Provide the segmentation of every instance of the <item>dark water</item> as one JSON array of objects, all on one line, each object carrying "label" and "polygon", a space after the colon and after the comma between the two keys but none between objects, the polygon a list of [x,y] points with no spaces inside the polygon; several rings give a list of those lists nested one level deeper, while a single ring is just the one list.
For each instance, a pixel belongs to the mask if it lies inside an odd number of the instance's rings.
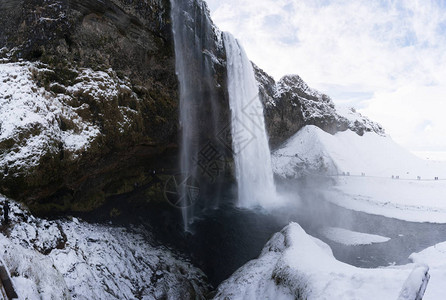
[{"label": "dark water", "polygon": [[[257,257],[265,244],[271,236],[293,221],[298,223],[311,235],[319,238],[330,245],[336,258],[341,261],[360,267],[371,268],[393,264],[406,264],[411,253],[420,251],[437,243],[446,241],[446,225],[438,224],[408,222],[349,210],[327,202],[321,192],[331,182],[323,182],[313,179],[304,181],[286,181],[278,182],[278,193],[288,195],[291,201],[285,208],[268,212],[260,209],[254,210],[244,210],[236,208],[232,205],[235,198],[234,187],[225,187],[225,193],[219,193],[220,205],[219,209],[205,209],[194,222],[190,228],[193,233],[184,233],[180,210],[165,203],[156,203],[141,207],[130,207],[120,221],[122,226],[129,223],[144,224],[153,236],[161,245],[170,247],[186,255],[194,264],[205,272],[211,284],[215,287],[248,261]],[[347,246],[329,240],[320,234],[320,230],[326,226],[343,228],[359,232],[374,234],[392,238],[388,242],[369,245]],[[110,203],[110,207],[124,202],[117,198],[116,203]],[[100,216],[97,211],[94,215],[96,222]],[[119,207],[124,212],[126,208]]]}]

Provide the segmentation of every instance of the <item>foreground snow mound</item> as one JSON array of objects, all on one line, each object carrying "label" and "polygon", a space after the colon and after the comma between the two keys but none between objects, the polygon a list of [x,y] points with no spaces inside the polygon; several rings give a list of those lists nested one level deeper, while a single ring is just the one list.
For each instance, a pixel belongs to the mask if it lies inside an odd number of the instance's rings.
[{"label": "foreground snow mound", "polygon": [[377,134],[373,132],[365,132],[362,137],[350,130],[339,132],[333,135],[327,133],[315,126],[310,125],[303,128],[273,153],[273,169],[275,173],[283,177],[298,177],[310,173],[316,173],[326,175],[337,175],[344,174],[374,176],[390,178],[397,175],[400,179],[423,179],[446,178],[446,163],[422,160],[397,144],[388,136]]},{"label": "foreground snow mound", "polygon": [[75,218],[69,220],[49,221],[33,217],[11,200],[11,225],[0,233],[0,254],[6,267],[12,275],[12,280],[20,299],[76,299],[204,299],[209,287],[206,283],[204,274],[167,248],[153,246],[153,240],[143,228],[126,228],[109,225],[88,224]]},{"label": "foreground snow mound", "polygon": [[306,234],[304,230],[296,223],[291,223],[280,232],[275,234],[265,246],[259,258],[251,261],[237,271],[227,280],[220,285],[215,299],[414,299],[412,291],[416,293],[423,292],[421,288],[428,278],[428,268],[423,265],[410,264],[405,266],[374,269],[361,269],[338,261],[334,258],[328,245]]}]

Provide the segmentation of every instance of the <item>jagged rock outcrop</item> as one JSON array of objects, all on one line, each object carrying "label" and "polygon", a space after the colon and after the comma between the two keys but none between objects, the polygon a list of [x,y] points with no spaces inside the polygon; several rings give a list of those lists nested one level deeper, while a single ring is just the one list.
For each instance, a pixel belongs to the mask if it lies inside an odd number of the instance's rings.
[{"label": "jagged rock outcrop", "polygon": [[290,137],[300,129],[306,125],[314,125],[331,134],[349,129],[360,135],[372,131],[380,134],[384,134],[384,130],[381,126],[358,113],[353,109],[345,110],[341,108],[336,108],[330,97],[311,88],[297,75],[286,75],[277,82],[271,77],[258,67],[254,65],[257,80],[259,84],[260,94],[265,106],[265,114],[267,130],[269,133],[271,147],[276,147]]}]

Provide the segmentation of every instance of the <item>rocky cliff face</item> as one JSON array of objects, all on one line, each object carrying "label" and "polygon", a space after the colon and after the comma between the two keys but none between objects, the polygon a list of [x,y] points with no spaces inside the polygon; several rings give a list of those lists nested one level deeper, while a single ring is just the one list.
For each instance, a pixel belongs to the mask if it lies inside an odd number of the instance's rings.
[{"label": "rocky cliff face", "polygon": [[[0,192],[27,203],[34,212],[49,213],[65,211],[90,211],[102,206],[110,197],[138,193],[138,199],[151,200],[163,200],[163,184],[171,175],[178,172],[179,112],[178,92],[179,88],[175,68],[175,55],[171,21],[171,9],[169,0],[85,0],[5,0],[0,2],[0,89]],[[197,160],[201,173],[214,180],[215,164],[227,165],[230,157],[231,138],[226,83],[226,60],[220,32],[212,23],[205,3],[200,0],[190,0],[185,4],[192,13],[184,21],[193,38],[205,42],[201,53],[189,56],[190,76],[204,87],[200,90],[200,102],[194,94],[195,104],[199,106],[197,129],[202,141],[197,150],[216,150],[213,160],[204,164],[202,160]],[[267,129],[273,146],[277,145],[292,135],[304,125],[313,124],[329,132],[334,132],[351,128],[360,134],[364,131],[383,131],[379,126],[351,112],[346,118],[338,113],[329,97],[311,89],[297,76],[286,76],[278,82],[256,67],[256,73],[265,107]],[[205,61],[210,72],[199,72]],[[199,74],[212,74],[210,78],[201,78]],[[209,126],[211,118],[218,121]]]},{"label": "rocky cliff face", "polygon": [[[76,1],[12,0],[0,2],[0,11],[4,17],[0,21],[0,45],[2,61],[2,79],[1,102],[2,127],[0,145],[2,192],[12,197],[24,200],[34,208],[49,210],[89,210],[102,204],[107,196],[131,191],[135,185],[145,185],[148,181],[149,169],[173,168],[176,164],[175,157],[178,119],[177,86],[174,64],[174,53],[170,22],[170,4],[168,0],[139,1]],[[48,199],[48,206],[43,205],[42,199]]]},{"label": "rocky cliff face", "polygon": [[283,142],[290,137],[305,125],[314,125],[331,134],[349,129],[362,136],[366,132],[375,132],[379,134],[384,134],[384,130],[381,126],[358,113],[353,109],[348,109],[336,108],[330,97],[311,88],[297,75],[286,75],[277,82],[271,77],[258,67],[254,65],[256,76],[259,86],[260,94],[265,106],[266,124],[270,137],[270,143],[273,148],[278,146]]}]

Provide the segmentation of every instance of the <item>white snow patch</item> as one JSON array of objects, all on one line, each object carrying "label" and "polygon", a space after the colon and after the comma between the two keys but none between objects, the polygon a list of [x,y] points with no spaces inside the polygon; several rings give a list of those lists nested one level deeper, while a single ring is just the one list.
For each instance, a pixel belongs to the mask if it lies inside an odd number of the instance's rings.
[{"label": "white snow patch", "polygon": [[321,234],[327,238],[333,241],[341,244],[353,246],[356,245],[368,245],[376,243],[382,243],[386,242],[390,240],[390,238],[377,235],[358,232],[353,231],[341,228],[333,227],[326,227],[321,230]]},{"label": "white snow patch", "polygon": [[417,222],[446,223],[446,181],[399,180],[384,178],[353,177],[345,176],[337,179],[336,185],[322,192],[327,200],[346,208],[354,210],[408,221]]},{"label": "white snow patch", "polygon": [[446,160],[446,151],[412,151],[415,155],[423,159],[435,161],[440,161],[445,162]]}]

